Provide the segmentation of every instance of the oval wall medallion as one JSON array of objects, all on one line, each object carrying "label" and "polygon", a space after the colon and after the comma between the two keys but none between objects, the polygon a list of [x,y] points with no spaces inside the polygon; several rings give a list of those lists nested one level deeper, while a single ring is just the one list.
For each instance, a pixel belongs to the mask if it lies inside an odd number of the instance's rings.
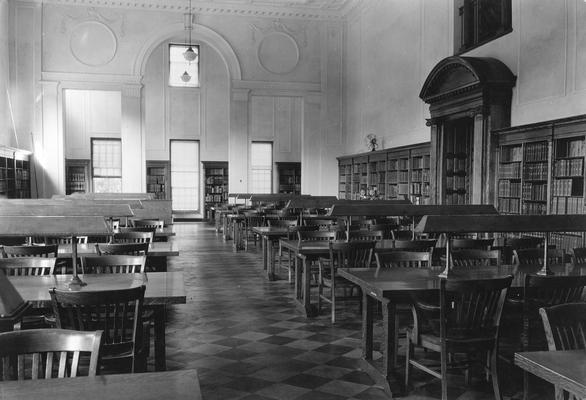
[{"label": "oval wall medallion", "polygon": [[72,55],[80,62],[89,66],[102,66],[109,63],[115,56],[117,49],[117,40],[115,35],[111,29],[103,23],[96,21],[86,21],[80,23],[71,30],[70,37],[70,47]]},{"label": "oval wall medallion", "polygon": [[269,72],[277,74],[285,74],[291,72],[298,65],[300,53],[297,43],[294,38],[287,34],[282,32],[273,32],[267,34],[260,43],[258,49],[258,59],[261,66]]}]

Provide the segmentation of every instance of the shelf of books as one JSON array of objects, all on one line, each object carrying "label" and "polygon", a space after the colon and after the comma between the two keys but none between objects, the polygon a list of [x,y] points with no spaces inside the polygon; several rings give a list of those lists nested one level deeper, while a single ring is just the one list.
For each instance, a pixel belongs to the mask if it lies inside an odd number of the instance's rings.
[{"label": "shelf of books", "polygon": [[384,199],[386,195],[386,172],[387,156],[386,154],[377,152],[370,157],[368,163],[368,175],[367,195],[373,198]]},{"label": "shelf of books", "polygon": [[204,188],[204,199],[206,211],[206,216],[208,211],[211,207],[215,207],[228,202],[228,162],[207,162],[203,162],[204,170],[205,187]]},{"label": "shelf of books", "polygon": [[150,160],[146,162],[146,175],[147,193],[154,193],[155,199],[169,199],[168,190],[169,192],[169,161]]},{"label": "shelf of books", "polygon": [[85,193],[89,192],[89,170],[90,160],[84,159],[65,159],[66,173],[66,194],[69,195],[75,193]]},{"label": "shelf of books", "polygon": [[276,162],[278,178],[278,193],[289,194],[301,194],[301,163],[295,162]]},{"label": "shelf of books", "polygon": [[29,157],[31,153],[27,151],[8,147],[0,146],[0,198],[31,198],[30,165]]},{"label": "shelf of books", "polygon": [[521,200],[521,176],[523,153],[522,144],[518,144],[507,146],[501,146],[499,157],[498,180],[498,211],[501,213],[516,214],[520,214]]},{"label": "shelf of books", "polygon": [[540,142],[527,143],[524,145],[523,168],[522,199],[521,214],[547,214],[548,185],[549,173],[549,161],[550,143],[547,141],[538,141]]},{"label": "shelf of books", "polygon": [[409,197],[413,204],[429,204],[430,200],[430,157],[428,148],[411,150],[411,179]]},{"label": "shelf of books", "polygon": [[584,135],[576,138],[567,138],[554,141],[554,153],[552,181],[552,189],[551,214],[572,214],[581,213],[584,206],[584,158],[585,154],[584,141]]},{"label": "shelf of books", "polygon": [[351,199],[351,189],[352,167],[352,158],[346,158],[344,159],[340,159],[339,164],[339,182],[338,199]]},{"label": "shelf of books", "polygon": [[471,161],[469,156],[472,152],[471,136],[462,130],[456,130],[453,135],[446,137],[444,161],[444,167],[445,185],[444,196],[445,204],[470,204],[471,198],[470,194]]}]

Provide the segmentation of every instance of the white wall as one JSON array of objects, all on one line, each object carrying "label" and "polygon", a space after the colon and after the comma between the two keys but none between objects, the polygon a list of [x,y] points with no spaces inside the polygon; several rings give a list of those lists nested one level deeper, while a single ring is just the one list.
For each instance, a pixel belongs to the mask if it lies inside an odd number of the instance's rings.
[{"label": "white wall", "polygon": [[12,142],[12,128],[10,120],[7,90],[9,87],[9,49],[8,45],[9,31],[8,27],[9,15],[9,9],[7,0],[0,0],[0,145],[14,145]]},{"label": "white wall", "polygon": [[[453,0],[369,0],[361,10],[350,18],[347,29],[346,54],[346,108],[347,154],[366,150],[361,140],[366,134],[373,133],[383,140],[384,148],[429,140],[429,128],[425,126],[425,118],[429,117],[428,108],[418,96],[425,79],[435,64],[444,58],[453,55]],[[586,24],[586,3],[582,0],[512,0],[512,32],[462,55],[480,57],[494,57],[504,62],[518,78],[513,92],[511,119],[512,126],[586,113]]]}]

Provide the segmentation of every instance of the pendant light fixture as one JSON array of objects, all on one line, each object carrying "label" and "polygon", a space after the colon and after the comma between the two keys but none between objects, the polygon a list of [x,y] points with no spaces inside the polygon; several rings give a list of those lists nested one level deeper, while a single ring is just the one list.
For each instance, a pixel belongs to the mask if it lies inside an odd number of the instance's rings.
[{"label": "pendant light fixture", "polygon": [[189,40],[188,42],[189,46],[187,50],[183,54],[185,60],[189,62],[193,62],[197,57],[197,55],[193,49],[191,39],[192,41],[193,19],[192,8],[191,4],[191,0],[189,0],[189,12],[185,16],[185,28],[188,32],[189,36]]}]

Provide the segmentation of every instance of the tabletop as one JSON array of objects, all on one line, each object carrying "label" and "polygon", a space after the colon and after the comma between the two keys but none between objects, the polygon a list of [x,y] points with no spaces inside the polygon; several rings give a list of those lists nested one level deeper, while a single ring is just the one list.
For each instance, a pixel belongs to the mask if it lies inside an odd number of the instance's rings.
[{"label": "tabletop", "polygon": [[[146,288],[144,305],[181,304],[186,304],[186,296],[183,272],[149,272],[144,274],[80,274],[79,276],[87,285],[80,288],[79,291],[113,290],[133,287],[145,284]],[[9,280],[24,299],[39,307],[50,307],[51,303],[49,290],[55,288],[69,290],[68,285],[73,275],[49,275],[47,276],[10,276]]]},{"label": "tabletop", "polygon": [[289,231],[287,228],[283,227],[268,227],[265,226],[261,227],[252,227],[252,231],[263,236],[284,236],[288,235]]},{"label": "tabletop", "polygon": [[[377,272],[377,268],[349,269],[339,269],[338,272],[341,276],[362,287],[365,292],[376,298],[388,298],[394,295],[402,295],[407,292],[416,293],[440,288],[440,279],[438,275],[444,268],[435,266],[430,268],[395,268],[383,269]],[[538,265],[502,265],[498,267],[480,267],[458,271],[450,271],[449,279],[486,279],[500,276],[513,275],[514,277],[511,287],[518,288],[524,286],[524,278],[527,273],[537,273],[542,267]],[[551,270],[558,275],[586,275],[586,268],[576,267],[570,264],[552,266]]]},{"label": "tabletop", "polygon": [[[153,242],[149,244],[148,255],[156,257],[163,256],[177,256],[180,254],[176,244],[171,242]],[[96,254],[95,243],[87,243],[85,244],[78,244],[77,247],[78,256],[82,256],[90,254],[95,255]],[[72,249],[72,244],[59,244],[58,253],[58,257],[71,257]]]},{"label": "tabletop", "polygon": [[540,351],[515,353],[515,364],[525,370],[562,388],[575,394],[580,398],[586,397],[586,350],[580,350],[558,351]]},{"label": "tabletop", "polygon": [[176,371],[103,375],[92,377],[83,377],[2,382],[0,386],[0,398],[15,400],[45,400],[49,398],[64,400],[78,400],[82,398],[86,400],[109,400],[114,399],[139,400],[157,400],[161,399],[178,400],[198,400],[202,398],[196,370],[180,370]]}]

